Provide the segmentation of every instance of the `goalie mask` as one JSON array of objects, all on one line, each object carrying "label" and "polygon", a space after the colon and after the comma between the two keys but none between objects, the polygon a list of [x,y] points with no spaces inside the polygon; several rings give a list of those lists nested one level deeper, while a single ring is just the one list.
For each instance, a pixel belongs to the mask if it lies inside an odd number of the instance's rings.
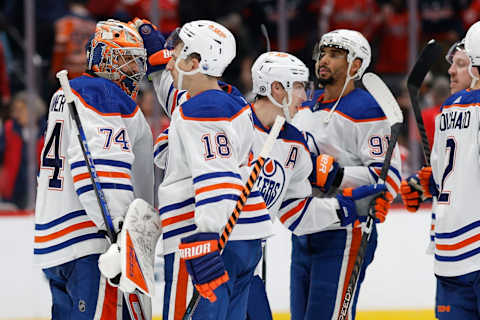
[{"label": "goalie mask", "polygon": [[[222,76],[224,71],[234,58],[236,54],[236,46],[235,39],[230,31],[221,24],[207,20],[200,20],[187,23],[180,29],[177,28],[169,37],[166,42],[167,49],[172,49],[181,42],[183,46],[178,57],[176,58],[175,67],[179,75],[178,80],[177,89],[181,90],[182,81],[184,75],[192,75],[199,72],[209,76],[218,77]],[[200,55],[199,68],[188,72],[181,70],[178,66],[181,59],[186,59],[193,53]]]},{"label": "goalie mask", "polygon": [[111,80],[118,84],[122,89],[126,93],[135,100],[138,82],[142,79],[146,72],[146,52],[144,48],[142,38],[134,28],[127,24],[116,20],[110,19],[111,20],[98,22],[96,26],[96,30],[94,35],[87,45],[86,49],[87,53],[87,70],[91,71],[100,77]]},{"label": "goalie mask", "polygon": [[[308,80],[309,73],[308,69],[303,62],[291,54],[280,52],[266,52],[259,56],[251,68],[253,87],[252,91],[256,94],[262,96],[266,96],[275,105],[283,109],[284,114],[287,121],[291,122],[289,107],[292,103],[294,95],[306,99],[305,88],[299,89],[294,89],[294,82],[300,82],[305,85]],[[274,82],[279,82],[283,87],[287,93],[287,97],[280,103],[273,98],[271,89]]]}]

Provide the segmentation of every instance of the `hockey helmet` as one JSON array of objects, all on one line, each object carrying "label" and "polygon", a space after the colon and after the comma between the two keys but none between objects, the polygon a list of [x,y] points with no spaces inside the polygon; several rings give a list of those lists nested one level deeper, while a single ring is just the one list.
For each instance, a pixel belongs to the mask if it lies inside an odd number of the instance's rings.
[{"label": "hockey helmet", "polygon": [[470,61],[468,70],[470,75],[472,79],[471,87],[473,87],[478,79],[478,76],[474,75],[472,71],[472,66],[480,67],[480,21],[473,24],[468,30],[465,37],[465,52],[469,58]]},{"label": "hockey helmet", "polygon": [[342,49],[347,51],[347,62],[349,65],[349,69],[354,60],[358,58],[362,61],[361,67],[359,69],[353,77],[353,79],[360,79],[363,74],[369,65],[371,60],[371,48],[367,40],[360,32],[346,29],[340,29],[325,33],[315,47],[313,56],[313,60],[317,61],[320,57],[321,49],[324,47],[332,47]]},{"label": "hockey helmet", "polygon": [[[290,54],[282,52],[266,52],[259,56],[254,63],[251,70],[252,76],[253,88],[252,90],[255,94],[268,97],[273,104],[283,109],[286,119],[290,121],[290,116],[288,108],[292,101],[292,97],[294,88],[293,86],[295,82],[307,83],[309,75],[309,70],[301,60]],[[287,93],[287,100],[285,103],[281,104],[274,99],[271,94],[271,86],[276,81],[282,84]],[[302,94],[305,94],[304,89]]]}]

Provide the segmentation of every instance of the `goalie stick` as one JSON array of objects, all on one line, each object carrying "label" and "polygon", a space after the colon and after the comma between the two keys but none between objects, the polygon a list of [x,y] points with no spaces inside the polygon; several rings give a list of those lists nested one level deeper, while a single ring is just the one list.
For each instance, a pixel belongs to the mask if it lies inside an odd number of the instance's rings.
[{"label": "goalie stick", "polygon": [[[237,201],[234,209],[227,222],[219,240],[218,246],[220,251],[224,249],[230,235],[246,202],[249,195],[262,169],[265,162],[268,157],[280,131],[285,121],[285,117],[277,116],[270,132],[254,165],[251,173]],[[200,296],[197,290],[194,290],[193,295],[187,307],[182,320],[189,320],[192,316],[197,306],[200,299]]]},{"label": "goalie stick", "polygon": [[[397,102],[388,88],[382,80],[376,75],[372,73],[366,73],[362,79],[363,84],[366,88],[379,104],[391,126],[391,133],[384,161],[379,178],[378,183],[384,183],[387,177],[388,171],[390,167],[391,160],[396,142],[402,128],[403,119],[403,115]],[[374,213],[370,213],[367,217],[365,226],[362,230],[362,235],[360,244],[353,269],[348,284],[341,306],[341,308],[338,316],[338,320],[347,320],[350,304],[354,297],[355,292],[358,279],[365,256],[367,246],[372,230],[374,222]]]},{"label": "goalie stick", "polygon": [[[61,70],[55,75],[59,80],[62,89],[69,109],[70,114],[76,124],[78,131],[78,135],[77,136],[88,171],[93,188],[105,224],[107,235],[111,243],[116,243],[117,239],[112,220],[100,182],[99,182],[93,159],[88,146],[86,136],[75,103],[75,97],[70,86],[67,70]],[[141,298],[138,293],[124,293],[124,297],[126,301],[129,312],[132,319],[142,320],[146,320],[144,309],[142,305]],[[141,308],[136,308],[137,306]]]},{"label": "goalie stick", "polygon": [[426,75],[440,55],[441,51],[441,47],[432,38],[422,51],[408,77],[407,86],[418,129],[420,133],[422,143],[424,160],[424,165],[429,166],[430,164],[430,148],[424,125],[420,107],[418,101],[419,91],[422,83]]}]

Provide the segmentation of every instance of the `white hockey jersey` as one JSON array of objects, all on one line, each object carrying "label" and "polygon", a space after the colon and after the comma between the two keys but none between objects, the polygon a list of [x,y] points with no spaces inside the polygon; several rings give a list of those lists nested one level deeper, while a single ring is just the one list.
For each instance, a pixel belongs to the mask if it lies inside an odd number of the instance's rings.
[{"label": "white hockey jersey", "polygon": [[[62,89],[54,94],[51,101],[45,143],[42,151],[37,192],[35,216],[35,237],[34,248],[35,262],[43,268],[54,266],[91,254],[103,253],[109,245],[104,235],[98,231],[105,228],[101,212],[93,188],[77,136],[78,132],[75,122],[71,118]],[[76,97],[76,106],[86,134],[87,141],[112,219],[124,215],[131,201],[137,197],[153,203],[153,165],[152,134],[142,112],[132,99],[128,96],[114,83],[106,79],[84,75],[69,82]]]},{"label": "white hockey jersey", "polygon": [[[323,90],[317,90],[314,95],[314,99],[305,103],[303,108],[296,114],[293,120],[294,125],[304,133],[310,151],[316,154],[330,154],[344,169],[344,176],[340,188],[356,187],[377,182],[383,163],[390,135],[390,125],[380,107],[372,96],[364,90],[358,88],[341,98],[341,99],[328,123],[325,121],[336,100],[327,101],[323,100]],[[401,163],[398,147],[396,147],[392,159],[386,182],[389,192],[395,197],[398,191],[401,179],[400,173]]]},{"label": "white hockey jersey", "polygon": [[[171,107],[167,112],[173,112],[170,126],[167,133],[160,135],[155,146],[155,155],[159,155],[168,142],[168,150],[164,164],[166,168],[164,180],[158,189],[159,210],[162,221],[164,253],[167,254],[176,250],[181,238],[197,232],[221,232],[233,211],[235,204],[250,173],[248,164],[254,139],[254,131],[250,106],[240,97],[231,95],[219,90],[208,90],[184,102],[173,111]],[[231,240],[247,240],[264,238],[272,235],[272,223],[261,194],[254,188],[230,237]],[[164,104],[171,98],[167,92],[167,98],[159,93],[165,84],[159,86],[154,83],[156,91],[163,106],[177,106],[179,91],[170,86],[171,82],[167,82],[171,92],[176,95],[174,104]]]},{"label": "white hockey jersey", "polygon": [[[295,234],[300,235],[317,232],[339,222],[336,212],[338,208],[338,203],[336,199],[320,199],[311,197],[312,190],[308,178],[312,169],[312,164],[309,150],[301,133],[293,125],[285,124],[257,181],[256,186],[262,195],[271,215],[278,218],[285,226]],[[185,101],[189,98],[182,91],[178,91],[171,86],[167,87],[163,85],[163,94],[161,90],[156,91],[166,112],[170,113],[174,110],[179,99]],[[155,164],[163,170],[166,166],[168,151],[168,128],[156,140],[154,150]],[[269,130],[263,126],[253,111],[252,115],[255,128],[255,136],[253,150],[254,158],[259,154],[268,136]],[[221,82],[222,89],[229,94],[240,96],[240,92],[235,87]],[[158,81],[156,88],[162,89]]]},{"label": "white hockey jersey", "polygon": [[[259,190],[263,196],[264,200],[271,215],[276,217],[291,231],[297,235],[301,235],[318,232],[340,222],[335,210],[339,209],[338,202],[335,198],[316,198],[311,196],[312,188],[308,179],[313,167],[309,149],[303,136],[299,130],[289,123],[285,123],[277,139],[256,183]],[[268,136],[270,129],[265,128],[256,116],[254,110],[253,117],[256,133],[254,148],[254,155],[259,154]],[[253,104],[251,109],[256,110]]]},{"label": "white hockey jersey", "polygon": [[434,179],[440,192],[437,201],[435,213],[435,259],[434,270],[437,275],[444,276],[457,276],[480,270],[480,216],[476,210],[480,207],[480,198],[477,193],[480,189],[480,90],[473,90],[467,89],[454,94],[446,100],[435,120],[435,135],[431,158],[431,162]]}]

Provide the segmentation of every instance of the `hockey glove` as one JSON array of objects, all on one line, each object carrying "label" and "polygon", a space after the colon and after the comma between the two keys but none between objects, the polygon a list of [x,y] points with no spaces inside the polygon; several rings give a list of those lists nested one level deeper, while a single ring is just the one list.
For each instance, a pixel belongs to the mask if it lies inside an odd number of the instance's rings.
[{"label": "hockey glove", "polygon": [[390,206],[390,202],[394,199],[388,191],[385,184],[375,184],[373,185],[367,185],[356,188],[355,189],[349,188],[344,189],[342,193],[337,195],[337,199],[339,203],[340,208],[337,212],[341,226],[347,226],[355,223],[357,219],[361,221],[365,221],[368,215],[372,215],[376,222],[384,222]]},{"label": "hockey glove", "polygon": [[219,237],[217,233],[199,233],[181,239],[181,243],[179,246],[181,259],[185,260],[187,270],[190,275],[195,286],[201,296],[207,299],[211,302],[215,302],[217,298],[213,290],[229,280],[229,276],[225,268],[224,263],[218,248],[218,243]]},{"label": "hockey glove", "polygon": [[423,189],[420,183],[420,180],[417,174],[407,177],[407,180],[402,180],[400,188],[400,193],[405,206],[408,212],[416,212],[420,205],[423,200],[422,198],[423,194]]},{"label": "hockey glove", "polygon": [[[151,23],[147,20],[142,20],[135,18],[133,22],[143,40],[144,46],[146,50],[147,54],[147,76],[151,73],[165,69],[166,65],[171,57],[170,50],[164,49],[165,44],[166,40],[160,31]],[[158,53],[161,53],[161,56],[168,52],[168,59],[163,63],[151,63],[150,57]]]},{"label": "hockey glove", "polygon": [[428,199],[433,197],[438,197],[439,192],[436,186],[436,184],[434,180],[432,172],[432,169],[429,165],[428,167],[424,167],[418,172],[419,180],[424,192],[425,197]]},{"label": "hockey glove", "polygon": [[[109,278],[109,283],[114,286],[117,286],[120,279],[121,268],[120,255],[120,248],[118,243],[112,243],[105,253],[104,253],[99,256],[98,265],[101,272],[108,280]],[[115,217],[112,222],[114,229],[115,234],[118,236],[122,229],[124,224],[124,217]],[[104,230],[100,230],[98,231],[106,236],[107,232]]]},{"label": "hockey glove", "polygon": [[327,193],[334,190],[339,187],[343,178],[344,173],[344,169],[336,162],[332,156],[324,154],[317,156],[312,153],[311,152],[311,156],[313,164],[313,168],[312,172],[309,177],[309,180],[312,185],[318,187],[323,192]]}]

